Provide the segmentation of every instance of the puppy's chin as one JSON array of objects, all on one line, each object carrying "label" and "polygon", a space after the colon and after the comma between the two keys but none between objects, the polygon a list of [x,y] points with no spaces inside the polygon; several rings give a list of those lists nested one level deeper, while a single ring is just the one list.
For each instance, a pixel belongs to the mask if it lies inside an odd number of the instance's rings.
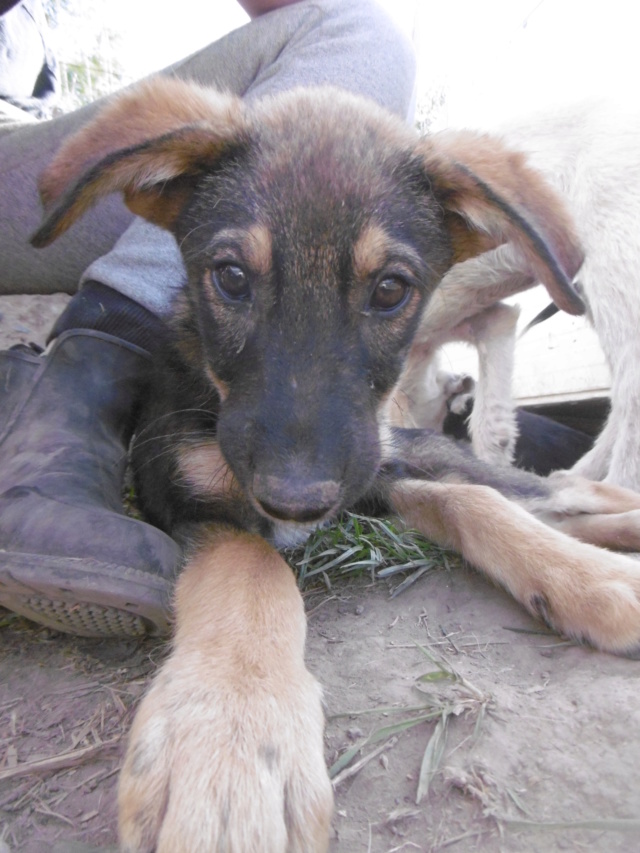
[{"label": "puppy's chin", "polygon": [[303,544],[316,529],[327,523],[326,521],[313,524],[305,524],[294,522],[272,522],[271,540],[273,545],[279,550],[295,547]]}]

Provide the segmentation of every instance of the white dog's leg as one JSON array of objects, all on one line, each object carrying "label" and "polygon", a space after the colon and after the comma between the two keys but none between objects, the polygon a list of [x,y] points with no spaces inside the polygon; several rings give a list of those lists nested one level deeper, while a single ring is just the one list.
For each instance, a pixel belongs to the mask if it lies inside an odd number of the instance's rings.
[{"label": "white dog's leg", "polygon": [[403,373],[389,404],[389,422],[399,426],[441,429],[446,411],[445,402],[456,390],[450,382],[447,388],[440,380],[436,352],[442,344],[452,341],[463,341],[482,348],[480,355],[480,387],[475,399],[480,411],[472,417],[473,447],[481,458],[503,464],[511,462],[517,433],[515,414],[511,397],[511,377],[513,370],[513,352],[518,309],[503,305],[495,307],[499,300],[529,288],[535,283],[535,279],[513,247],[506,244],[483,254],[454,265],[444,278],[432,296],[418,331]]},{"label": "white dog's leg", "polygon": [[496,464],[509,464],[513,461],[518,430],[514,403],[512,396],[512,383],[515,343],[515,332],[520,309],[516,306],[499,303],[468,320],[473,340],[477,348],[479,357],[479,374],[472,413],[469,420],[469,429],[475,454],[482,460]]},{"label": "white dog's leg", "polygon": [[611,410],[606,423],[592,450],[579,461],[573,470],[583,476],[640,491],[640,439],[637,432],[640,418],[640,301],[637,297],[637,272],[634,259],[640,255],[640,243],[628,229],[628,221],[613,221],[606,227],[611,233],[606,243],[604,235],[599,235],[600,244],[593,233],[589,233],[587,262],[580,276],[588,302],[591,318],[597,333],[611,373]]},{"label": "white dog's leg", "polygon": [[571,472],[594,481],[601,481],[607,478],[616,437],[617,426],[612,420],[608,420],[591,449],[571,468]]},{"label": "white dog's leg", "polygon": [[426,342],[412,347],[403,373],[387,404],[387,420],[391,425],[409,428],[427,428],[441,431],[447,412],[447,398],[444,387],[446,383],[440,370],[438,352],[438,347]]},{"label": "white dog's leg", "polygon": [[612,365],[611,409],[607,424],[615,438],[611,453],[608,472],[604,480],[609,483],[640,491],[640,438],[638,432],[640,413],[640,387],[639,383],[640,343],[637,339],[630,338],[623,346],[618,347],[615,365]]}]

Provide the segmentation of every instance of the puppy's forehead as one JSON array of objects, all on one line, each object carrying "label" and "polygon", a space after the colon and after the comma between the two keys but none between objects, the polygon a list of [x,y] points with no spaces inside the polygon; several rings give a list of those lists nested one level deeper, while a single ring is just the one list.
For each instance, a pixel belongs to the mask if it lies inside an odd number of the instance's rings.
[{"label": "puppy's forehead", "polygon": [[422,159],[417,152],[418,135],[415,130],[373,103],[337,90],[300,90],[253,105],[245,132],[219,168],[204,180],[189,219],[184,222],[186,244],[197,253],[200,239],[205,239],[209,227],[217,234],[230,228],[263,228],[262,234],[239,241],[242,253],[258,270],[265,271],[270,257],[289,267],[293,264],[318,271],[321,266],[356,263],[358,277],[364,278],[377,268],[400,242],[415,244],[418,251],[424,251],[424,234],[439,231],[441,215],[438,204],[426,193]]},{"label": "puppy's forehead", "polygon": [[257,102],[249,112],[249,124],[254,129],[259,128],[277,135],[282,133],[292,141],[307,135],[319,141],[325,137],[335,137],[351,138],[354,142],[359,140],[369,147],[371,133],[385,146],[415,144],[417,134],[409,125],[372,101],[333,87],[310,87],[294,89],[280,95]]},{"label": "puppy's forehead", "polygon": [[312,195],[319,199],[359,196],[362,200],[379,194],[387,177],[397,172],[399,163],[406,163],[412,158],[416,142],[416,134],[402,122],[369,102],[335,90],[320,90],[316,92],[300,91],[281,99],[273,99],[256,112],[253,129],[256,163],[265,184],[284,186],[297,195]]}]

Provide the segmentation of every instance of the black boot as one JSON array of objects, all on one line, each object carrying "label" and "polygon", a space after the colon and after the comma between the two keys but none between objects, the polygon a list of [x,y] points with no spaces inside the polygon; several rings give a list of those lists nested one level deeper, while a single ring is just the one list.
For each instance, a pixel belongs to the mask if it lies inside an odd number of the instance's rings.
[{"label": "black boot", "polygon": [[42,356],[23,346],[0,354],[0,605],[44,625],[81,636],[138,636],[168,632],[171,586],[180,560],[179,548],[164,532],[124,514],[121,491],[135,409],[148,379],[151,361],[146,350],[104,332],[76,329],[61,333]]}]

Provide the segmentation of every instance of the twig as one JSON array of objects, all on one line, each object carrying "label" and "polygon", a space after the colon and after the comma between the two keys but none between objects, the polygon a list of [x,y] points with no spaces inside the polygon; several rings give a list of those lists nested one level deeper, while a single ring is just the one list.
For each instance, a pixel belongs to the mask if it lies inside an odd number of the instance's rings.
[{"label": "twig", "polygon": [[451,837],[438,844],[435,850],[439,850],[456,844],[463,840],[474,837],[478,838],[479,837],[487,832],[487,830],[477,830],[475,829],[453,837]]},{"label": "twig", "polygon": [[0,781],[35,773],[54,771],[70,767],[76,766],[91,757],[114,747],[119,743],[121,736],[117,736],[109,740],[79,749],[61,753],[55,756],[30,762],[24,762],[14,767],[4,769],[0,771]]},{"label": "twig", "polygon": [[640,829],[640,819],[632,818],[619,818],[589,819],[570,821],[539,821],[515,819],[494,815],[496,820],[510,828],[517,830],[549,831],[566,830],[583,830],[629,832],[637,833]]},{"label": "twig", "polygon": [[386,742],[373,750],[361,759],[343,770],[333,778],[332,783],[334,789],[345,780],[356,774],[368,763],[383,752],[393,747],[397,742],[397,737],[392,737]]},{"label": "twig", "polygon": [[70,826],[74,827],[74,824],[72,820],[61,814],[50,809],[44,802],[40,801],[39,805],[34,807],[34,810],[38,813],[46,815],[57,819],[69,825]]}]

